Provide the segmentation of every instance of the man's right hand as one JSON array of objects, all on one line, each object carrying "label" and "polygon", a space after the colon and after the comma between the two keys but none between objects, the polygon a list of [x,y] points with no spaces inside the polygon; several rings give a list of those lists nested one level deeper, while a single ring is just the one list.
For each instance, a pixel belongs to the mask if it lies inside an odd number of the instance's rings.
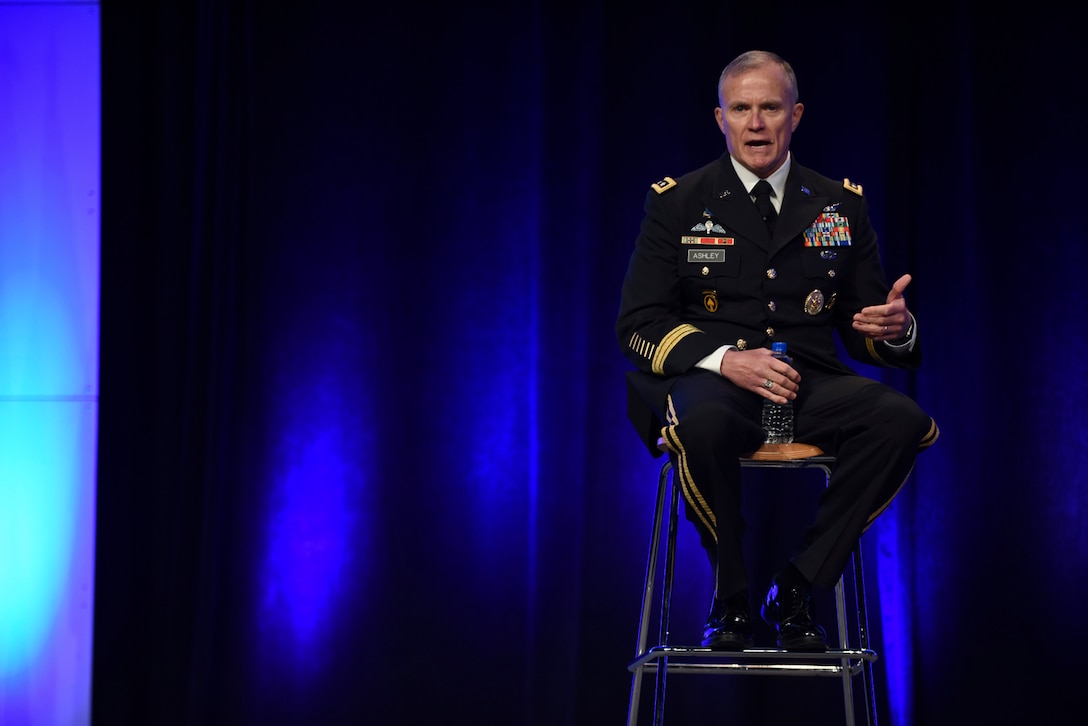
[{"label": "man's right hand", "polygon": [[776,403],[784,403],[795,399],[801,378],[799,373],[785,361],[774,357],[771,350],[764,348],[755,348],[746,350],[731,349],[726,351],[722,358],[720,369],[721,375],[741,388],[755,392]]}]

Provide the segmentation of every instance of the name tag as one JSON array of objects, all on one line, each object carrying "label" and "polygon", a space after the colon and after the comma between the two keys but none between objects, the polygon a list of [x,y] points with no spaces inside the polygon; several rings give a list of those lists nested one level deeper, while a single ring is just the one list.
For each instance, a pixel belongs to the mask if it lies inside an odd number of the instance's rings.
[{"label": "name tag", "polygon": [[725,262],[725,250],[711,250],[691,249],[687,251],[687,261],[690,263],[696,263],[713,262],[718,263]]}]

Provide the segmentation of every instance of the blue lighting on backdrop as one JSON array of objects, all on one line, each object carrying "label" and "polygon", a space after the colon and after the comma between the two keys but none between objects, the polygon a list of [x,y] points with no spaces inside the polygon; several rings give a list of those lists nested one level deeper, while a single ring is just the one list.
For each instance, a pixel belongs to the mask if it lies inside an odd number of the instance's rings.
[{"label": "blue lighting on backdrop", "polygon": [[262,593],[260,621],[265,632],[273,635],[266,645],[277,651],[284,648],[287,662],[302,670],[319,670],[330,647],[341,591],[340,581],[363,537],[358,531],[357,502],[360,474],[352,456],[359,442],[348,444],[351,416],[340,415],[336,384],[318,380],[298,388],[284,402],[285,427],[273,451],[275,472],[265,522],[265,557],[262,569]]},{"label": "blue lighting on backdrop", "polygon": [[90,720],[96,427],[98,374],[99,16],[97,4],[0,3],[0,338],[3,342],[0,375],[0,724],[80,724]]},{"label": "blue lighting on backdrop", "polygon": [[[887,696],[894,723],[912,724],[911,700],[913,687],[912,679],[913,665],[911,654],[912,643],[911,634],[909,575],[903,572],[903,557],[908,554],[900,545],[901,530],[898,517],[893,512],[887,512],[876,523],[871,535],[863,539],[864,560],[873,542],[876,546],[876,557],[869,556],[870,564],[876,563],[879,598],[877,611],[882,629],[882,651],[880,655],[887,678]],[[868,611],[872,615],[873,607],[869,603]]]},{"label": "blue lighting on backdrop", "polygon": [[347,515],[343,461],[336,454],[329,432],[317,431],[311,440],[289,443],[286,447],[296,449],[297,461],[276,485],[278,501],[268,526],[268,555],[265,604],[270,611],[283,606],[295,638],[300,646],[307,647],[313,642],[329,613],[339,577],[344,568],[349,543],[350,519]]}]

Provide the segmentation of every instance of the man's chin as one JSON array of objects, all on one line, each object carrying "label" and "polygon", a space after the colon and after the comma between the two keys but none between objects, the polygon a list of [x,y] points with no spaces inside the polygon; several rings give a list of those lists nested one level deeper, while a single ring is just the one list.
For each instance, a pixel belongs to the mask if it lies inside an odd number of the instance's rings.
[{"label": "man's chin", "polygon": [[779,168],[783,160],[774,158],[769,155],[744,153],[739,160],[741,164],[761,178],[765,178]]}]

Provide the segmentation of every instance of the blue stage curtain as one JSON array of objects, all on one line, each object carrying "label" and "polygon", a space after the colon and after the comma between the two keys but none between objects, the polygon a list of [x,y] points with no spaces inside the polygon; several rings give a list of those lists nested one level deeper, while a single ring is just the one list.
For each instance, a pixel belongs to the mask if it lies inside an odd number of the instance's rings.
[{"label": "blue stage curtain", "polygon": [[[229,3],[204,0],[103,8],[104,157],[102,367],[94,710],[101,723],[343,723],[606,724],[624,720],[657,466],[625,418],[624,360],[612,333],[620,286],[650,183],[686,172],[725,151],[713,117],[718,73],[734,55],[754,47],[775,50],[795,64],[806,111],[793,143],[798,162],[865,187],[891,278],[913,274],[906,298],[918,317],[927,358],[921,372],[884,378],[917,398],[942,428],[896,502],[866,537],[884,723],[1064,722],[1086,639],[1078,623],[1088,549],[1081,516],[1088,506],[1083,323],[1085,235],[1075,199],[1084,146],[1073,23],[989,7],[984,28],[964,1],[892,11],[859,2],[776,11],[714,3],[619,8],[601,3],[526,3],[482,12],[464,6]],[[681,724],[733,709],[748,722],[839,723],[842,701],[836,680],[743,679],[709,688],[674,679],[669,710]],[[694,640],[709,602],[709,573],[696,546],[686,541],[674,638]]]}]

